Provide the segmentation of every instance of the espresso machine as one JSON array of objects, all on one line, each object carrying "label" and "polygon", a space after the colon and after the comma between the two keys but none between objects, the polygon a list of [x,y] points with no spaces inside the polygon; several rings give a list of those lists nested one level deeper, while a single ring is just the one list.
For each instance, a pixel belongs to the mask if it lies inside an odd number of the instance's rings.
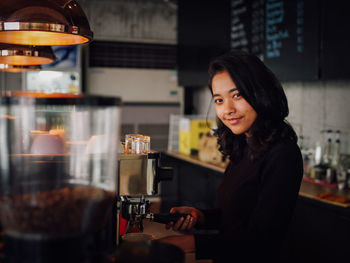
[{"label": "espresso machine", "polygon": [[0,261],[5,262],[26,262],[31,263],[38,262],[106,262],[106,238],[100,233],[107,233],[105,226],[116,200],[118,185],[117,179],[118,163],[117,159],[121,116],[120,112],[121,102],[120,98],[58,94],[29,94],[21,93],[0,97],[0,221],[4,234],[4,247],[0,254]]},{"label": "espresso machine", "polygon": [[[148,152],[139,154],[131,153],[118,154],[118,180],[119,180],[117,212],[117,246],[121,243],[121,238],[124,234],[143,231],[143,220],[146,219],[160,223],[166,224],[170,221],[175,221],[183,215],[177,214],[168,214],[150,213],[150,199],[158,195],[159,185],[160,181],[172,180],[173,174],[173,168],[161,166],[159,152]],[[121,229],[121,218],[127,221],[126,229]]]}]

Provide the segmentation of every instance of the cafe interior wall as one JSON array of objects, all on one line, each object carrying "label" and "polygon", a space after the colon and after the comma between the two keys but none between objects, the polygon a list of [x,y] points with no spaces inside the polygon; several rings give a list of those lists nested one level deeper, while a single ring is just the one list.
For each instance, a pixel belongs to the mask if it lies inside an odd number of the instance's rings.
[{"label": "cafe interior wall", "polygon": [[[321,81],[303,82],[288,82],[282,83],[288,100],[289,110],[289,115],[287,119],[292,125],[297,133],[299,138],[299,144],[302,143],[303,149],[308,149],[312,151],[317,142],[322,142],[321,130],[340,130],[341,134],[341,153],[350,154],[350,105],[349,101],[350,95],[350,79],[348,80]],[[194,95],[194,111],[199,114],[206,114],[215,115],[215,107],[211,100],[211,95],[208,87],[204,87],[197,90]]]},{"label": "cafe interior wall", "polygon": [[[118,96],[124,101],[122,120],[122,136],[127,133],[139,133],[151,136],[151,146],[153,150],[167,150],[170,114],[181,114],[183,105],[183,89],[177,85],[177,73],[175,69],[157,69],[110,67],[88,67],[86,69],[86,92],[90,94]],[[155,0],[79,0],[88,18],[91,28],[94,33],[94,40],[139,43],[162,44],[176,44],[176,5],[171,1]]]}]

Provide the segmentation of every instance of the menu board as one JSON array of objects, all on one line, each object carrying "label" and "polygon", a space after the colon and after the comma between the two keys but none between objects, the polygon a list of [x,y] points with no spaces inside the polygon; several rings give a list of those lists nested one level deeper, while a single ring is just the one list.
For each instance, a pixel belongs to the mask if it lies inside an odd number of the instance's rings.
[{"label": "menu board", "polygon": [[217,56],[228,51],[230,44],[230,0],[211,1],[195,0],[178,0],[177,41],[177,55],[178,77],[178,85],[186,87],[199,87],[208,85],[208,69],[210,61]]},{"label": "menu board", "polygon": [[322,14],[321,33],[322,41],[321,64],[321,79],[331,80],[332,79],[349,79],[350,77],[349,61],[350,57],[350,35],[348,32],[347,34],[350,23],[350,18],[349,14],[350,6],[350,1],[338,0],[325,0]]},{"label": "menu board", "polygon": [[264,11],[265,0],[251,1],[253,0],[231,0],[231,49],[238,49],[253,53],[257,55],[262,59],[264,54],[265,46],[265,9]]},{"label": "menu board", "polygon": [[350,60],[350,34],[346,34],[350,19],[348,12],[350,8],[350,1],[338,0],[221,0],[216,2],[199,0],[178,0],[178,32],[177,59],[179,86],[200,86],[207,85],[209,61],[214,57],[231,49],[245,50],[258,56],[276,75],[282,81],[298,81],[344,79],[349,79],[348,61]]},{"label": "menu board", "polygon": [[319,69],[319,20],[318,16],[319,12],[319,1],[315,0],[231,0],[231,48],[245,50],[258,56],[277,76],[281,81],[296,80],[314,80],[318,79]]}]

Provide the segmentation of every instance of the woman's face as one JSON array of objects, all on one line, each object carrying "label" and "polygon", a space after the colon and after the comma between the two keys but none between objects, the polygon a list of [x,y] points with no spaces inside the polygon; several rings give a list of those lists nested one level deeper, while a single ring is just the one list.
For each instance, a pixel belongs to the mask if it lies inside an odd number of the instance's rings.
[{"label": "woman's face", "polygon": [[251,106],[240,94],[235,84],[232,80],[229,74],[225,71],[215,74],[212,80],[212,89],[213,97],[216,107],[216,113],[218,117],[235,135],[244,134],[249,137],[249,131],[252,125],[257,117],[257,113]]}]

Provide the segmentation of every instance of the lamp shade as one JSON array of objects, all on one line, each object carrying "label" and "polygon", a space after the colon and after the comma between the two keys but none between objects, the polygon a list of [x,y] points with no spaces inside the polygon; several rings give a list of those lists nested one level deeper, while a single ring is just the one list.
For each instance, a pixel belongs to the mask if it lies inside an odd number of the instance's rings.
[{"label": "lamp shade", "polygon": [[41,69],[41,66],[38,65],[34,66],[19,66],[3,64],[0,64],[0,71],[5,72],[17,73],[33,71],[37,71]]},{"label": "lamp shade", "polygon": [[85,14],[78,3],[73,0],[10,0],[12,1],[2,0],[0,3],[0,42],[5,43],[25,45],[41,45],[45,46],[62,45],[70,45],[86,43],[92,40],[93,34],[90,29],[88,21]]},{"label": "lamp shade", "polygon": [[16,45],[4,44],[0,43],[0,64],[6,64],[19,66],[24,65],[28,66],[31,65],[36,65],[47,64],[53,62],[55,58],[52,48],[48,46],[32,46]]}]

